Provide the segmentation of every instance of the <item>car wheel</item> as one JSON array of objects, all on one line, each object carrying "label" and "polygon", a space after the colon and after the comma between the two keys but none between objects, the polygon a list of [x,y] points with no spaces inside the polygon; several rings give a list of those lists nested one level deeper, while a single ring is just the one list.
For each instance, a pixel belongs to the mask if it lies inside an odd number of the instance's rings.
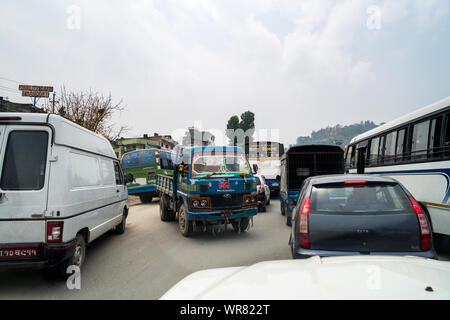
[{"label": "car wheel", "polygon": [[241,232],[245,232],[247,229],[249,225],[249,221],[250,221],[249,217],[244,217],[244,218],[232,220],[232,223],[231,221],[234,230],[237,232],[240,230]]},{"label": "car wheel", "polygon": [[122,220],[120,224],[115,227],[114,232],[117,234],[123,234],[125,232],[126,224],[126,220],[127,216],[125,208],[122,215]]},{"label": "car wheel", "polygon": [[187,215],[186,209],[185,209],[184,205],[182,205],[179,210],[178,219],[178,223],[179,229],[181,233],[184,237],[188,237],[192,234],[193,230],[192,221],[189,221]]}]

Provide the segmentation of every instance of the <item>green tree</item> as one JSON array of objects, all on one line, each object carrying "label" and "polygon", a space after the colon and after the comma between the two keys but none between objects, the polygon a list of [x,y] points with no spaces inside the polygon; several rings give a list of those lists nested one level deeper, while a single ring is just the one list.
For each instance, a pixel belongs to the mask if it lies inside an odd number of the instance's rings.
[{"label": "green tree", "polygon": [[255,115],[252,111],[247,111],[242,113],[239,121],[239,117],[237,115],[233,115],[228,121],[226,134],[229,139],[229,145],[234,145],[235,140],[239,146],[245,143],[245,137],[248,136],[250,142],[254,141],[253,140],[253,136],[255,125],[254,123],[255,119]]}]

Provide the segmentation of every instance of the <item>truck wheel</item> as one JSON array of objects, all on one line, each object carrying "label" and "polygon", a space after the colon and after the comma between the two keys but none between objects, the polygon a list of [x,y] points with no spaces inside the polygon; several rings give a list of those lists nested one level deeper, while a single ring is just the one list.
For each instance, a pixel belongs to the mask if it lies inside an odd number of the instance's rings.
[{"label": "truck wheel", "polygon": [[173,220],[174,216],[174,215],[169,208],[168,199],[167,200],[167,195],[162,195],[160,198],[160,204],[159,202],[160,210],[160,216],[161,220],[166,222],[169,221]]},{"label": "truck wheel", "polygon": [[245,232],[247,230],[249,223],[250,220],[249,217],[243,217],[245,218],[241,218],[240,221],[235,219],[231,222],[234,230],[237,232],[239,231],[239,225],[240,227],[241,232]]},{"label": "truck wheel", "polygon": [[123,234],[125,232],[126,224],[126,219],[127,217],[126,210],[124,209],[122,217],[122,220],[120,224],[115,227],[114,232],[117,234]]},{"label": "truck wheel", "polygon": [[192,233],[193,229],[192,222],[188,220],[187,213],[185,208],[183,204],[179,210],[178,219],[178,223],[179,229],[181,233],[184,237],[189,237]]},{"label": "truck wheel", "polygon": [[140,201],[143,203],[151,203],[153,198],[152,196],[144,195],[139,195]]},{"label": "truck wheel", "polygon": [[68,267],[73,265],[81,268],[85,260],[86,254],[86,245],[84,237],[80,234],[77,234],[76,238],[75,251],[73,255],[70,258],[63,262],[54,269],[58,275],[65,279],[71,275],[67,273]]}]

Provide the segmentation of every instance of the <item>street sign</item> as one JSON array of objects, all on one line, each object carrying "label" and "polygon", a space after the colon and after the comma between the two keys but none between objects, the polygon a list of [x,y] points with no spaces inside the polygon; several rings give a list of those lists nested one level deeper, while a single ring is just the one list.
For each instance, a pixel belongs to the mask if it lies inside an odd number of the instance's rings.
[{"label": "street sign", "polygon": [[22,91],[30,91],[47,92],[53,92],[54,88],[50,86],[43,86],[25,85],[19,85],[19,90]]},{"label": "street sign", "polygon": [[39,97],[48,98],[49,96],[49,92],[47,91],[22,91],[22,96],[35,97]]}]

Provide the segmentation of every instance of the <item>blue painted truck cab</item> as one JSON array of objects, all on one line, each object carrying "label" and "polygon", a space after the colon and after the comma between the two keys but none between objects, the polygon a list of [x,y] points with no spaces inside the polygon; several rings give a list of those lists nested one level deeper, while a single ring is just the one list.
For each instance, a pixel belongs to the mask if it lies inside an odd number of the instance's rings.
[{"label": "blue painted truck cab", "polygon": [[[192,224],[197,227],[209,224],[232,224],[235,229],[246,229],[250,217],[256,215],[258,211],[257,207],[258,203],[257,196],[256,181],[249,165],[242,150],[237,147],[197,147],[187,148],[173,157],[175,166],[172,176],[162,175],[157,176],[157,190],[161,193],[160,210],[162,215],[169,211],[170,220],[174,220],[178,216],[179,226],[184,236],[183,228]],[[166,221],[165,217],[161,216],[162,220]],[[185,225],[181,225],[184,219]]]}]

